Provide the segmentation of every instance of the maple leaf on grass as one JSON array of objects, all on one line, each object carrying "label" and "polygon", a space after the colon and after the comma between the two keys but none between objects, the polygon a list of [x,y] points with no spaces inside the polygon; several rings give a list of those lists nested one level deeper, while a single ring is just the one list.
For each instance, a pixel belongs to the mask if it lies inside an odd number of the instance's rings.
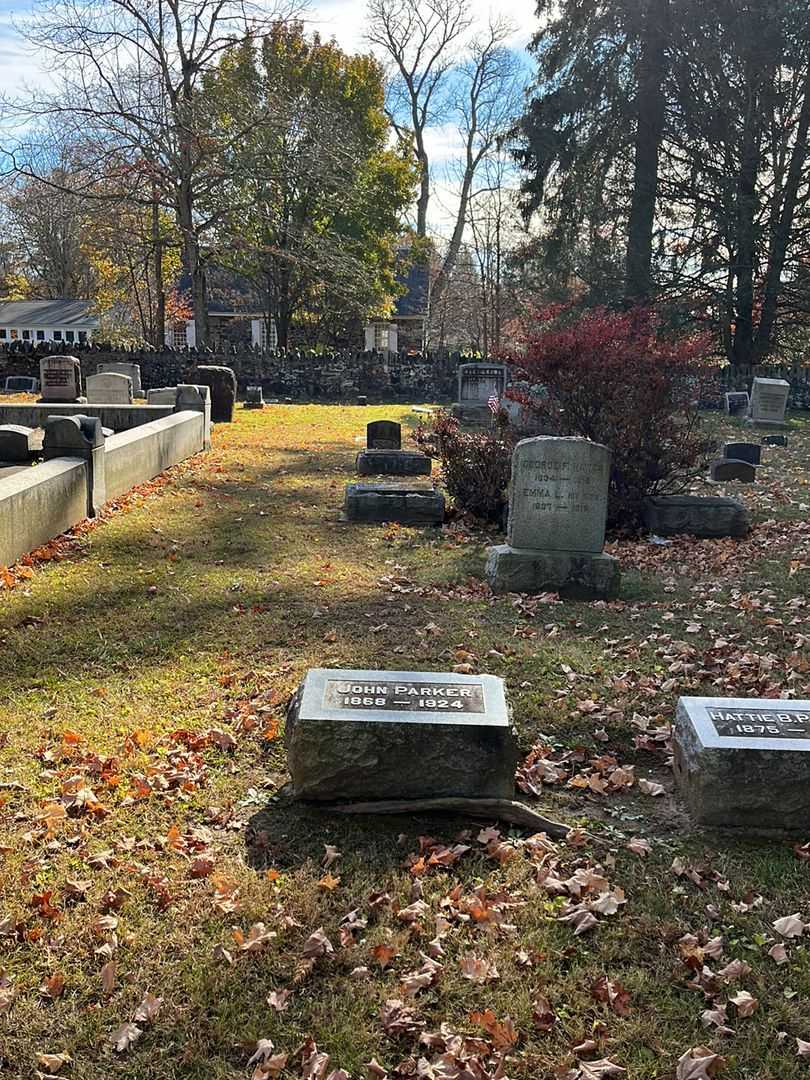
[{"label": "maple leaf on grass", "polygon": [[602,976],[591,988],[591,994],[597,1000],[608,1004],[614,1013],[619,1016],[630,1016],[630,995],[617,980],[609,980],[606,976]]},{"label": "maple leaf on grass", "polygon": [[491,1038],[496,1050],[506,1050],[516,1045],[519,1035],[511,1018],[507,1016],[503,1021],[499,1021],[492,1010],[488,1008],[482,1011],[475,1011],[469,1015],[471,1022],[484,1028]]},{"label": "maple leaf on grass", "polygon": [[289,1002],[292,992],[289,988],[284,988],[278,991],[271,991],[266,1000],[268,1005],[275,1010],[279,1012],[286,1011],[289,1006]]},{"label": "maple leaf on grass", "polygon": [[803,1040],[800,1038],[796,1037],[797,1049],[797,1056],[810,1058],[810,1041]]},{"label": "maple leaf on grass", "polygon": [[398,954],[397,950],[394,946],[382,943],[372,948],[371,953],[372,956],[382,969],[385,969]]},{"label": "maple leaf on grass", "polygon": [[556,1023],[557,1018],[548,1000],[543,995],[538,995],[535,999],[533,1005],[532,1019],[536,1028],[541,1031],[550,1031]]},{"label": "maple leaf on grass", "polygon": [[470,954],[461,958],[460,964],[463,977],[475,983],[483,983],[496,980],[500,977],[494,964],[483,958]]},{"label": "maple leaf on grass", "polygon": [[251,925],[246,938],[241,929],[237,928],[232,931],[232,937],[242,952],[258,952],[277,936],[275,932],[268,930],[262,921]]},{"label": "maple leaf on grass", "polygon": [[37,1061],[39,1065],[50,1073],[58,1073],[65,1065],[69,1064],[72,1060],[71,1056],[65,1052],[55,1054],[45,1053],[37,1054]]},{"label": "maple leaf on grass", "polygon": [[751,1016],[758,1006],[758,1000],[747,991],[741,990],[728,1000],[736,1007],[738,1017],[743,1018]]},{"label": "maple leaf on grass", "polygon": [[784,937],[788,938],[799,937],[803,935],[805,929],[805,925],[799,914],[799,913],[777,919],[772,925],[775,930]]}]

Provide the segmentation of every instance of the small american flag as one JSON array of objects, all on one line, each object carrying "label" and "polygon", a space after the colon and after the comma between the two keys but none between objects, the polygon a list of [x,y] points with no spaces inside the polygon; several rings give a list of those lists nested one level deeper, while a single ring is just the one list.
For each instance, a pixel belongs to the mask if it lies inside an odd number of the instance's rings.
[{"label": "small american flag", "polygon": [[499,410],[500,406],[500,401],[498,395],[493,393],[488,399],[487,403],[490,409],[493,414],[497,414]]}]

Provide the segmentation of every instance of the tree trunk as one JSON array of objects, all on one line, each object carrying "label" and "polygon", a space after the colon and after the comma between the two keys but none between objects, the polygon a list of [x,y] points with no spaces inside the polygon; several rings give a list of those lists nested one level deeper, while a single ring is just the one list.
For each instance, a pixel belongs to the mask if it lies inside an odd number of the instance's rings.
[{"label": "tree trunk", "polygon": [[416,233],[418,237],[425,237],[427,233],[427,213],[430,194],[430,187],[429,164],[426,152],[422,148],[417,153],[418,166],[420,174],[419,193],[417,204],[417,216]]},{"label": "tree trunk", "polygon": [[154,259],[155,296],[154,319],[152,330],[152,342],[155,347],[162,350],[165,344],[165,295],[162,260],[163,254],[163,246],[160,229],[159,206],[156,192],[152,204],[152,231]]},{"label": "tree trunk", "polygon": [[467,216],[470,195],[476,164],[468,153],[468,158],[463,179],[455,225],[445,258],[432,286],[431,295],[431,304],[437,303],[442,298],[453,272],[461,247]]},{"label": "tree trunk", "polygon": [[793,227],[799,192],[808,157],[808,134],[810,130],[810,60],[804,78],[802,105],[795,133],[795,140],[783,194],[782,207],[772,238],[769,255],[762,310],[755,343],[755,353],[757,361],[765,359],[773,349],[777,320],[778,303],[782,284],[782,276]]},{"label": "tree trunk", "polygon": [[760,128],[758,82],[760,76],[750,60],[746,80],[748,96],[741,150],[739,175],[737,185],[737,256],[735,270],[736,283],[735,296],[735,326],[732,351],[732,364],[739,367],[749,367],[753,362],[754,332],[753,328],[754,306],[754,271],[756,247],[755,222],[757,206],[756,183],[760,168]]},{"label": "tree trunk", "polygon": [[669,0],[648,0],[644,11],[640,54],[638,64],[638,83],[636,107],[635,159],[631,208],[629,217],[625,285],[625,301],[628,306],[648,303],[653,293],[652,266],[653,232],[659,173],[659,155],[665,122],[664,80],[666,61],[666,35],[668,24]]}]

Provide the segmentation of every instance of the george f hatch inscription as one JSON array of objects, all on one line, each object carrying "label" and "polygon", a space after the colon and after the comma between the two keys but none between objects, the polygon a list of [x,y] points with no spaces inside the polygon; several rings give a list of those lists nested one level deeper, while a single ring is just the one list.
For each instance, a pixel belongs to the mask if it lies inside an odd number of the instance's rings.
[{"label": "george f hatch inscription", "polygon": [[604,540],[611,456],[608,448],[581,438],[541,437],[522,440],[514,450],[508,534],[508,542],[514,548],[595,552],[602,552]]},{"label": "george f hatch inscription", "polygon": [[327,681],[322,702],[326,708],[354,710],[358,709],[425,712],[455,711],[485,713],[484,691],[480,683],[467,684],[426,682],[407,680],[393,681],[358,681],[333,679]]}]

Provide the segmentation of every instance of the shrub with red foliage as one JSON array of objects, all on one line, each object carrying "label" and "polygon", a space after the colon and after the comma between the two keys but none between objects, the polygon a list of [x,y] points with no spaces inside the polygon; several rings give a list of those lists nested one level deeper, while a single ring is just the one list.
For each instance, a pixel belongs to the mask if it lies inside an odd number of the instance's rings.
[{"label": "shrub with red foliage", "polygon": [[500,424],[483,432],[461,432],[458,420],[448,413],[440,410],[436,415],[430,428],[419,427],[414,435],[416,443],[431,456],[441,460],[443,482],[456,505],[476,516],[495,523],[501,522],[503,516],[511,470],[511,459],[514,442],[506,425]]},{"label": "shrub with red foliage", "polygon": [[713,395],[712,378],[706,360],[710,346],[707,337],[663,333],[654,313],[644,310],[620,312],[597,308],[569,321],[558,306],[540,314],[537,325],[526,333],[526,355],[520,362],[532,384],[546,386],[547,396],[527,395],[525,405],[562,434],[583,436],[610,447],[613,453],[608,524],[615,529],[634,531],[641,523],[642,506],[645,496],[681,492],[698,472],[713,443],[700,435],[698,402]]}]

